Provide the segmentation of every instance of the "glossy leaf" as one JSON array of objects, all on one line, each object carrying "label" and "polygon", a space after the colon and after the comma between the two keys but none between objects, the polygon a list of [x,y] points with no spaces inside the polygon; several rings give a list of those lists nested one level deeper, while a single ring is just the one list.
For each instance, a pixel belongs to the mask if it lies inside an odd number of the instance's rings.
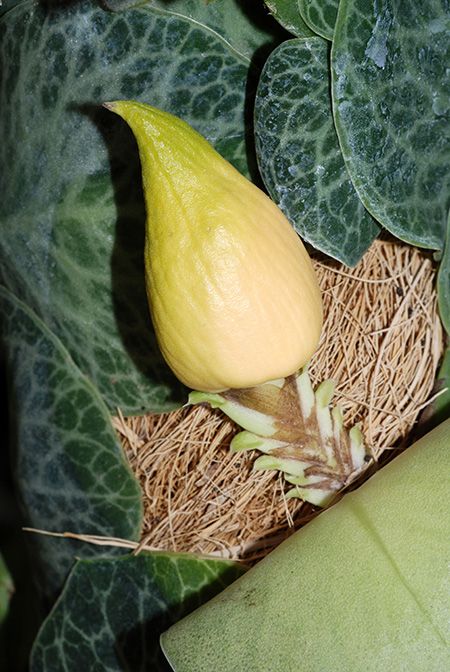
[{"label": "glossy leaf", "polygon": [[339,0],[298,0],[298,5],[302,16],[307,25],[317,34],[329,40],[333,39],[334,28],[336,20],[339,4]]},{"label": "glossy leaf", "polygon": [[367,209],[393,234],[410,243],[429,248],[443,248],[450,195],[450,72],[448,65],[450,58],[449,6],[447,0],[428,0],[418,3],[407,3],[394,0],[367,1],[341,0],[333,43],[331,60],[333,85],[334,116],[343,154],[354,185]]},{"label": "glossy leaf", "polygon": [[34,646],[31,662],[31,672],[54,672],[83,669],[100,672],[149,670],[156,672],[171,670],[159,648],[159,635],[164,629],[220,591],[242,574],[242,566],[228,561],[200,558],[188,554],[143,553],[139,555],[115,559],[79,561],[71,572],[61,597],[43,625]]},{"label": "glossy leaf", "polygon": [[[107,409],[97,391],[75,365],[64,347],[37,317],[6,290],[0,287],[0,311],[3,316],[3,326],[10,380],[11,417],[15,476],[26,520],[30,526],[50,531],[84,533],[138,539],[140,534],[142,511],[140,487],[132,474],[113,429]],[[60,587],[76,555],[99,555],[98,548],[48,537],[33,537],[45,576],[42,586],[44,592],[53,592]]]},{"label": "glossy leaf", "polygon": [[[120,11],[136,5],[163,10],[168,13],[190,19],[216,32],[238,52],[251,60],[257,50],[265,51],[283,39],[282,31],[274,20],[264,15],[257,3],[243,3],[239,0],[215,0],[211,1],[185,0],[147,0],[147,2],[140,0],[105,0],[105,5],[113,11]],[[289,0],[282,1],[289,4]]]},{"label": "glossy leaf", "polygon": [[306,37],[311,36],[314,34],[305,22],[300,13],[296,0],[264,0],[265,4],[268,8],[276,20],[287,30],[298,37]]},{"label": "glossy leaf", "polygon": [[301,236],[318,249],[350,265],[357,262],[379,232],[378,227],[363,206],[354,189],[344,164],[333,122],[329,90],[328,45],[321,37],[286,41],[273,52],[266,63],[258,86],[255,111],[255,131],[258,160],[262,177],[271,196],[279,205]]},{"label": "glossy leaf", "polygon": [[95,3],[85,1],[70,4],[22,2],[5,14],[0,21],[0,57],[2,61],[0,144],[0,227],[3,282],[38,313],[66,346],[77,363],[98,388],[112,410],[119,406],[127,413],[167,409],[186,396],[162,360],[152,332],[145,293],[143,262],[144,212],[139,161],[132,135],[123,123],[99,107],[102,101],[122,98],[144,100],[183,117],[212,142],[218,150],[244,173],[248,172],[244,103],[251,90],[249,62],[212,30],[198,22],[161,9],[137,8],[118,13],[107,12]]}]

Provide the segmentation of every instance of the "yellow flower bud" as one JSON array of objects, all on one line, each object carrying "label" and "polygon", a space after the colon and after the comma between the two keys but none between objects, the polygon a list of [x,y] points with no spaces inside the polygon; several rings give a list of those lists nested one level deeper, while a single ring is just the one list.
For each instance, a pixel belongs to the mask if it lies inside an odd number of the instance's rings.
[{"label": "yellow flower bud", "polygon": [[249,387],[294,373],[308,361],[318,344],[322,322],[322,312],[320,292],[310,259],[299,237],[277,206],[215,151],[206,140],[182,120],[150,106],[132,101],[119,101],[106,104],[129,124],[137,140],[141,160],[147,215],[145,257],[147,294],[155,330],[163,356],[178,378],[190,388],[213,392],[231,388]]}]

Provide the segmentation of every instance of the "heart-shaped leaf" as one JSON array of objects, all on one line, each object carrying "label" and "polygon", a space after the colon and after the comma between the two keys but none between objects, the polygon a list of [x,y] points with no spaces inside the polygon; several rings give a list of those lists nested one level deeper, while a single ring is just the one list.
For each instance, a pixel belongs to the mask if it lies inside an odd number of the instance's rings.
[{"label": "heart-shaped leaf", "polygon": [[356,0],[341,0],[336,25],[331,57],[335,122],[344,158],[352,180],[364,204],[377,220],[396,236],[407,242],[430,248],[442,248],[450,199],[450,35],[448,28],[448,2],[444,0],[425,0],[419,3],[400,3],[390,0],[375,2],[360,2]]},{"label": "heart-shaped leaf", "polygon": [[86,560],[77,562],[56,605],[44,623],[33,648],[30,672],[60,672],[85,669],[90,671],[109,672],[126,670],[159,672],[171,670],[159,648],[159,636],[163,630],[219,592],[244,572],[242,565],[228,561],[200,558],[193,555],[168,553],[143,553],[135,557],[131,556],[116,559]]},{"label": "heart-shaped leaf", "polygon": [[[49,531],[90,533],[134,539],[139,539],[142,516],[141,490],[126,461],[112,426],[107,409],[97,391],[75,365],[67,351],[41,321],[23,304],[14,298],[7,290],[0,288],[0,311],[3,316],[3,327],[11,385],[10,390],[12,435],[14,443],[14,471],[26,519],[31,526]],[[95,547],[44,537],[34,539],[44,575],[42,586],[43,592],[52,593],[59,589],[76,555],[92,555],[99,552]]]},{"label": "heart-shaped leaf", "polygon": [[349,265],[355,265],[379,232],[379,228],[363,206],[351,182],[342,157],[333,121],[329,88],[328,43],[319,37],[286,41],[273,51],[265,65],[258,85],[255,110],[255,124],[256,146],[261,175],[270,194],[284,212],[301,236],[315,247]]},{"label": "heart-shaped leaf", "polygon": [[334,30],[339,4],[339,0],[298,0],[298,4],[300,12],[305,22],[311,29],[315,33],[329,40],[333,39]]},{"label": "heart-shaped leaf", "polygon": [[287,30],[298,37],[306,37],[314,35],[300,14],[299,8],[295,0],[264,0],[265,4],[268,8],[276,20]]},{"label": "heart-shaped leaf", "polygon": [[68,349],[79,367],[93,380],[111,409],[120,406],[126,413],[167,409],[184,399],[184,393],[162,360],[151,328],[145,292],[143,263],[144,211],[138,155],[131,133],[122,122],[99,107],[103,101],[125,98],[143,100],[183,117],[211,141],[218,150],[244,173],[248,172],[245,101],[251,89],[250,63],[208,26],[161,8],[136,8],[113,14],[86,0],[75,3],[20,2],[0,20],[1,89],[0,152],[0,227],[3,282],[35,310]]}]

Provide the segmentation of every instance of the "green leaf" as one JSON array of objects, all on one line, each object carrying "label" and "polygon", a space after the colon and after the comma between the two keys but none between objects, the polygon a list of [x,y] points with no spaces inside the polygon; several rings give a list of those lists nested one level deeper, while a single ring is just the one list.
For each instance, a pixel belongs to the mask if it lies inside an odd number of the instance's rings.
[{"label": "green leaf", "polygon": [[450,211],[449,213],[447,224],[447,229],[446,240],[443,253],[440,262],[437,280],[438,301],[440,316],[449,338],[450,338]]},{"label": "green leaf", "polygon": [[[277,43],[283,39],[282,32],[277,24],[269,17],[264,15],[257,3],[249,3],[245,6],[240,0],[215,0],[211,1],[185,0],[146,0],[106,0],[105,5],[113,11],[121,11],[129,7],[137,5],[164,10],[168,13],[190,19],[216,32],[238,52],[251,60],[257,50],[265,50],[272,44]],[[290,0],[281,0],[286,3]]]},{"label": "green leaf", "polygon": [[14,587],[12,579],[7,567],[1,554],[0,555],[0,628],[8,613],[10,599],[14,590]]},{"label": "green leaf", "polygon": [[301,16],[296,0],[264,0],[264,2],[276,20],[287,30],[298,37],[306,37],[311,36],[314,34],[310,29]]},{"label": "green leaf", "polygon": [[112,410],[119,406],[126,413],[169,409],[186,394],[162,360],[150,323],[144,285],[143,246],[145,217],[138,156],[133,136],[122,122],[98,106],[104,101],[124,98],[145,101],[182,117],[213,142],[215,148],[243,172],[248,174],[245,99],[251,93],[252,79],[249,62],[206,25],[162,9],[139,8],[117,13],[108,12],[88,1],[66,4],[28,2],[17,5],[0,20],[0,58],[2,62],[0,144],[0,247],[3,281],[11,290],[33,308],[68,349],[81,370],[91,378]]},{"label": "green leaf", "polygon": [[168,626],[216,594],[243,573],[243,566],[228,561],[208,559],[186,554],[154,553],[142,553],[137,556],[89,561],[79,561],[70,574],[61,597],[44,623],[33,648],[30,672],[54,672],[86,669],[90,672],[150,670],[154,672],[170,670],[159,647],[159,635]]},{"label": "green leaf", "polygon": [[219,595],[177,623],[161,636],[163,649],[176,672],[229,672],[234,671],[285,672],[443,672],[450,669],[450,515],[450,423],[449,419],[381,469],[357,490],[349,493],[333,507],[296,532]]},{"label": "green leaf", "polygon": [[331,55],[335,122],[344,158],[353,182],[364,204],[377,220],[396,236],[410,243],[429,248],[442,248],[450,199],[450,72],[448,65],[450,57],[449,9],[448,0],[427,0],[417,3],[408,3],[391,0],[341,0]]},{"label": "green leaf", "polygon": [[255,111],[255,130],[257,154],[262,177],[271,196],[279,205],[301,236],[315,247],[349,265],[357,262],[378,233],[378,227],[364,208],[354,189],[345,167],[334,126],[329,91],[328,45],[321,37],[286,41],[272,52],[263,70],[257,91]]},{"label": "green leaf", "polygon": [[1,17],[7,12],[17,5],[24,2],[27,2],[27,0],[2,0],[1,4],[0,5],[0,17]]},{"label": "green leaf", "polygon": [[305,22],[311,29],[315,33],[329,40],[333,39],[334,30],[339,4],[339,0],[298,0],[298,4],[300,12]]},{"label": "green leaf", "polygon": [[[29,309],[6,290],[0,287],[0,312],[3,316],[3,325],[9,371],[14,465],[15,476],[26,518],[31,526],[50,531],[83,533],[139,539],[142,515],[141,490],[126,461],[111,423],[107,409],[97,391],[75,365],[66,350],[49,330]],[[45,574],[44,591],[50,593],[59,588],[76,555],[91,555],[99,550],[93,547],[46,537],[34,538]]]}]

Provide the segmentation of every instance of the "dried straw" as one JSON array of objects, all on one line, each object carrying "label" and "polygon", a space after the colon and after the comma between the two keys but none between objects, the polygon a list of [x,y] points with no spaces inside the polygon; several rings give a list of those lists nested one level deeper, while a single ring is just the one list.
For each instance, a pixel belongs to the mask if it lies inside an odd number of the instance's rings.
[{"label": "dried straw", "polygon": [[[347,424],[361,421],[366,441],[377,459],[387,449],[400,446],[411,430],[420,411],[429,400],[442,350],[442,331],[437,312],[434,268],[430,254],[392,240],[377,240],[355,269],[350,269],[320,256],[314,260],[324,299],[325,322],[320,346],[312,361],[310,371],[314,382],[332,377],[337,383],[335,400],[341,404]],[[164,550],[188,551],[254,561],[269,551],[291,532],[317,514],[312,507],[295,500],[285,501],[282,479],[273,473],[252,472],[254,454],[229,454],[229,443],[237,428],[219,412],[201,406],[184,408],[168,414],[125,418],[119,413],[114,422],[131,466],[141,484],[144,495],[144,526],[141,545]]]}]

